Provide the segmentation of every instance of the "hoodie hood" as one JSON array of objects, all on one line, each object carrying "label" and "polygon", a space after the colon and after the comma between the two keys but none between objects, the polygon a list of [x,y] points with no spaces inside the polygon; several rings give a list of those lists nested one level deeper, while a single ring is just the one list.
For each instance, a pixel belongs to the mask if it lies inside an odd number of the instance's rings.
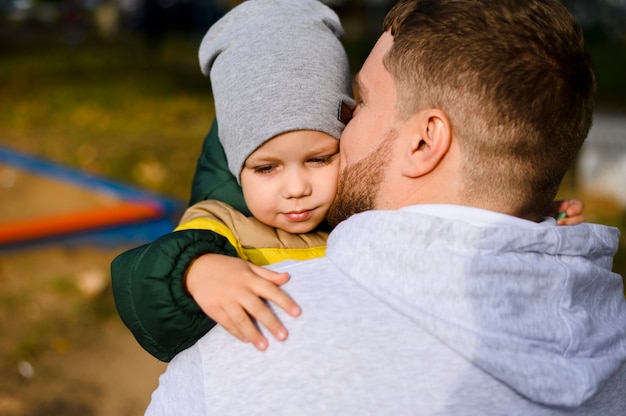
[{"label": "hoodie hood", "polygon": [[611,272],[613,258],[618,246],[619,232],[616,228],[586,223],[575,226],[556,226],[554,222],[536,224],[520,220],[500,222],[499,219],[511,217],[470,208],[456,208],[470,214],[477,211],[496,220],[490,224],[443,218],[421,213],[416,206],[396,211],[370,211],[355,215],[342,223],[332,232],[328,242],[327,257],[344,273],[375,296],[410,319],[459,354],[527,398],[546,405],[571,407],[580,405],[595,394],[604,382],[619,370],[626,360],[626,304],[621,276]]}]

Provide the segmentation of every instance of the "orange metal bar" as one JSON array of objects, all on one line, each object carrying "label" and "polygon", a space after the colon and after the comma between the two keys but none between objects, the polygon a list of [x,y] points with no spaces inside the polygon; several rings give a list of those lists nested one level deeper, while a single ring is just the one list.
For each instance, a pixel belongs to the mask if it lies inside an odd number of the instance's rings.
[{"label": "orange metal bar", "polygon": [[158,205],[149,203],[132,203],[122,202],[117,205],[58,215],[42,216],[36,218],[0,223],[0,244],[23,242],[36,239],[48,238],[78,232],[104,228],[117,225],[122,225],[137,221],[158,218],[163,214]]}]

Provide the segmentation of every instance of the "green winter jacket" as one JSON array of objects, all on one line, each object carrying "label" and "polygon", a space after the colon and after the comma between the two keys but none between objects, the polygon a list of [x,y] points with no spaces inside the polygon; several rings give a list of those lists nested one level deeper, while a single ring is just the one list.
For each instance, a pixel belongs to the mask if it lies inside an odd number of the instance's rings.
[{"label": "green winter jacket", "polygon": [[200,201],[213,199],[221,201],[230,205],[240,212],[248,216],[252,216],[244,200],[242,191],[240,186],[233,174],[229,170],[225,154],[218,136],[218,132],[217,121],[214,121],[210,131],[204,141],[202,151],[198,160],[195,174],[193,180],[189,205],[190,206]]},{"label": "green winter jacket", "polygon": [[217,324],[206,315],[187,292],[183,283],[186,271],[193,260],[204,253],[215,253],[238,257],[263,265],[287,259],[302,259],[318,257],[324,254],[327,232],[319,231],[301,235],[290,234],[267,226],[252,218],[243,198],[241,188],[227,166],[226,157],[219,141],[216,122],[205,139],[193,182],[190,204],[175,232],[162,236],[153,242],[122,253],[114,259],[111,265],[112,286],[117,310],[122,320],[142,347],[159,360],[170,361],[176,354],[192,345]]}]

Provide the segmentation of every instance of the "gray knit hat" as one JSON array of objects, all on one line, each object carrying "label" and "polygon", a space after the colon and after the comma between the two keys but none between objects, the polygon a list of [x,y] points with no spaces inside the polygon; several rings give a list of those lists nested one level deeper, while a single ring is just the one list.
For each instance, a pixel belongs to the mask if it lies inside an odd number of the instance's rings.
[{"label": "gray knit hat", "polygon": [[227,157],[229,168],[237,180],[246,158],[268,139],[285,132],[304,129],[320,131],[339,139],[344,125],[337,117],[341,102],[352,103],[351,77],[347,55],[340,41],[343,30],[336,13],[317,0],[248,0],[230,11],[210,28],[200,45],[199,58],[202,73],[210,77],[214,99],[220,139]]}]

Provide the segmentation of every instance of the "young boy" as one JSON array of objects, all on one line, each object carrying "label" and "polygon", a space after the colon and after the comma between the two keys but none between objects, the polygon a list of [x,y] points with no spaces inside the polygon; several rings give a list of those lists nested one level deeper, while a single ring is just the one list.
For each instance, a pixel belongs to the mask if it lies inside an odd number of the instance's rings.
[{"label": "young boy", "polygon": [[251,341],[259,349],[267,348],[267,341],[253,324],[249,315],[265,326],[280,340],[287,336],[286,330],[260,298],[270,300],[294,315],[299,314],[299,308],[278,286],[289,278],[257,266],[289,259],[304,259],[323,256],[327,234],[324,225],[326,213],[336,193],[339,157],[339,138],[344,124],[338,117],[339,109],[352,104],[351,77],[347,56],[340,40],[343,30],[337,16],[330,8],[315,0],[250,0],[233,9],[209,30],[201,44],[199,56],[203,74],[210,76],[218,121],[220,143],[223,147],[229,170],[241,185],[246,205],[253,217],[249,217],[227,204],[219,201],[202,201],[186,211],[176,232],[119,256],[112,263],[113,288],[120,316],[144,348],[161,360],[168,361],[178,352],[192,344],[215,324],[206,317],[204,312],[241,339]]},{"label": "young boy", "polygon": [[[217,322],[238,338],[252,343],[260,350],[267,348],[267,340],[253,323],[251,317],[264,326],[278,339],[286,339],[286,330],[263,301],[269,300],[296,317],[300,312],[298,307],[277,285],[287,282],[287,274],[278,274],[258,266],[288,259],[305,259],[324,255],[326,236],[323,220],[336,192],[338,165],[338,142],[343,126],[337,114],[342,105],[350,107],[350,76],[347,58],[339,40],[342,30],[338,17],[328,8],[315,0],[249,0],[231,11],[209,30],[200,48],[200,61],[203,72],[211,77],[219,129],[219,143],[214,130],[208,137],[199,164],[200,170],[206,157],[217,163],[223,162],[218,144],[223,146],[228,165],[226,174],[208,163],[210,176],[221,178],[209,186],[204,173],[202,186],[194,180],[194,196],[200,187],[212,189],[202,199],[216,195],[221,201],[201,201],[186,211],[176,232],[162,237],[154,242],[122,254],[112,262],[113,287],[120,316],[144,348],[160,360],[166,361],[195,342]],[[565,203],[558,206],[575,219],[582,206]],[[233,190],[240,182],[243,192],[244,204]],[[237,182],[233,187],[228,171]]]}]

